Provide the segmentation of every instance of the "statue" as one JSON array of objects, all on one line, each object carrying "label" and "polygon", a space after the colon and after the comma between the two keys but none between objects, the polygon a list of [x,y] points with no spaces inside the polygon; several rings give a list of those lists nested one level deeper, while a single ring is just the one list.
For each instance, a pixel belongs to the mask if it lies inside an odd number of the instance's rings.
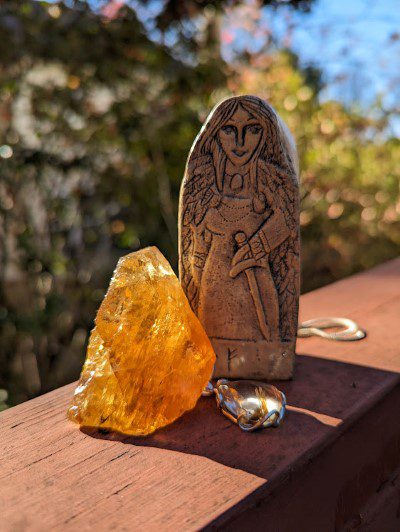
[{"label": "statue", "polygon": [[267,379],[287,379],[292,378],[298,318],[299,280],[300,275],[299,210],[299,197],[296,147],[287,127],[267,102],[255,96],[238,96],[222,101],[210,114],[195,141],[190,152],[181,189],[179,213],[179,270],[181,283],[193,310],[200,320],[210,339],[217,356],[214,372],[215,377]]}]

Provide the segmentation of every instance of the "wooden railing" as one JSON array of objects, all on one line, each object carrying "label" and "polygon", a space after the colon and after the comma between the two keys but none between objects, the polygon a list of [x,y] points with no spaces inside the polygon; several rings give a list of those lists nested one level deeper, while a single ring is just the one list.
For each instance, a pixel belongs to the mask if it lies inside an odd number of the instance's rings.
[{"label": "wooden railing", "polygon": [[291,406],[281,427],[250,434],[244,433],[217,412],[213,398],[203,398],[194,410],[169,427],[147,438],[132,438],[81,429],[66,420],[66,410],[75,385],[69,385],[3,412],[0,416],[0,531],[92,530],[184,530],[225,527],[236,530],[321,531],[348,529],[385,531],[400,530],[399,501],[399,480],[395,477],[400,458],[400,258],[301,297],[301,320],[324,316],[343,316],[353,318],[369,331],[367,339],[359,342],[340,343],[314,338],[299,340],[295,380],[279,384]]}]

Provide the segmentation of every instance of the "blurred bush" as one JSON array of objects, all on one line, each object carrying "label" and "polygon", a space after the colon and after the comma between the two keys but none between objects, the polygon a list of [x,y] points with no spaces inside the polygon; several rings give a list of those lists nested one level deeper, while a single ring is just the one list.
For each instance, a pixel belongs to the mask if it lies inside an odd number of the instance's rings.
[{"label": "blurred bush", "polygon": [[400,142],[387,136],[387,117],[378,104],[372,118],[355,113],[336,101],[319,103],[321,80],[318,71],[299,68],[296,56],[287,50],[241,56],[229,65],[221,59],[218,38],[219,15],[213,6],[197,8],[192,30],[177,35],[173,48],[166,45],[167,38],[181,16],[187,29],[190,13],[178,10],[174,2],[165,3],[171,10],[159,16],[160,28],[157,39],[151,39],[133,10],[127,7],[94,13],[85,2],[75,2],[73,7],[43,2],[13,0],[0,5],[1,56],[0,85],[0,157],[2,170],[0,185],[0,343],[0,409],[76,379],[83,360],[87,335],[119,255],[155,243],[175,266],[177,261],[176,213],[179,188],[189,148],[209,110],[220,99],[233,93],[256,93],[270,100],[287,122],[297,139],[301,160],[302,192],[303,288],[304,292],[398,255],[400,241],[399,202]]}]

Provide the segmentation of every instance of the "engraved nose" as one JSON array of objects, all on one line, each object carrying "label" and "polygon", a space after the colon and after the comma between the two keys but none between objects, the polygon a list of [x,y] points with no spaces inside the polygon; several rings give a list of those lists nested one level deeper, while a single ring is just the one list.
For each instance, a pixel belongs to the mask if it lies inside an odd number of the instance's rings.
[{"label": "engraved nose", "polygon": [[244,127],[243,129],[238,129],[237,140],[237,146],[239,147],[243,147],[244,143],[244,139],[245,133]]}]

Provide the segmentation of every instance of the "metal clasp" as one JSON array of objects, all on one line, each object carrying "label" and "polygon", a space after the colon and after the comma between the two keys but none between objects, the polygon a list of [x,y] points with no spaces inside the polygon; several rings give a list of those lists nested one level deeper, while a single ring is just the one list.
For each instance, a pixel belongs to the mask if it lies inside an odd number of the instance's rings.
[{"label": "metal clasp", "polygon": [[286,404],[286,396],[274,386],[262,382],[246,380],[236,381],[230,381],[226,379],[219,379],[214,387],[210,382],[206,387],[203,393],[204,396],[209,396],[215,393],[217,404],[223,414],[234,423],[238,425],[243,431],[250,432],[262,428],[279,426],[285,414]]}]

